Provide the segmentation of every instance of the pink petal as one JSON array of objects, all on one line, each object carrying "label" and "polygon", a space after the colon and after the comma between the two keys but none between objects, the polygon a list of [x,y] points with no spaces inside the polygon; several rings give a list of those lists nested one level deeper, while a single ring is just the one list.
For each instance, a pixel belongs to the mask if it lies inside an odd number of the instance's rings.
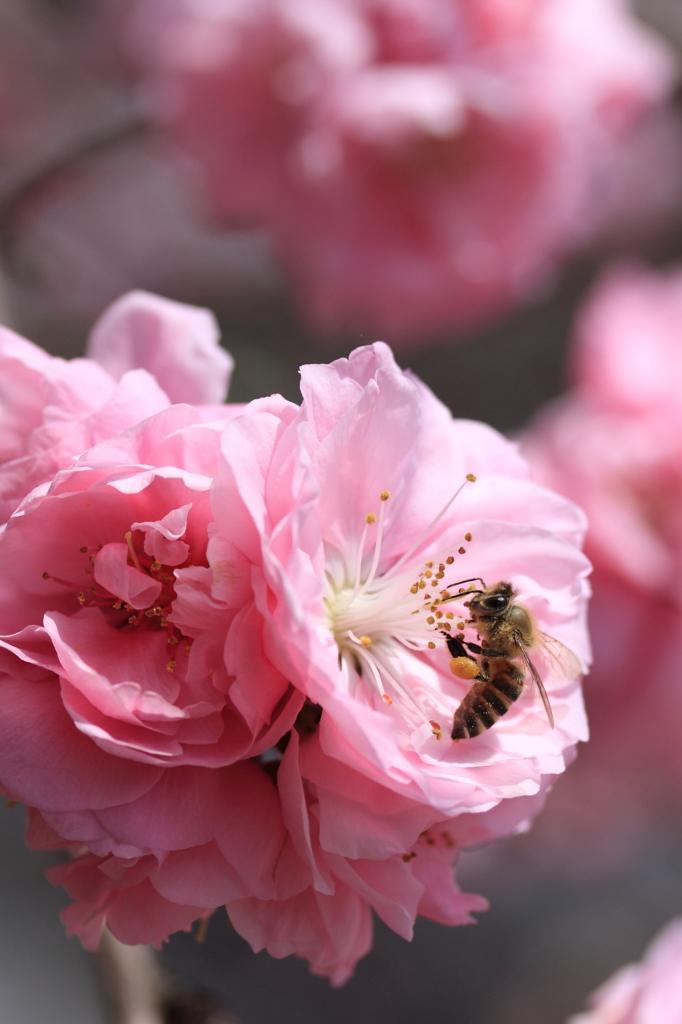
[{"label": "pink petal", "polygon": [[111,306],[94,325],[88,344],[88,356],[98,362],[117,380],[128,370],[143,368],[150,371],[174,403],[215,404],[225,399],[234,361],[219,345],[219,331],[214,316],[207,310],[179,303],[140,291],[129,292]]}]

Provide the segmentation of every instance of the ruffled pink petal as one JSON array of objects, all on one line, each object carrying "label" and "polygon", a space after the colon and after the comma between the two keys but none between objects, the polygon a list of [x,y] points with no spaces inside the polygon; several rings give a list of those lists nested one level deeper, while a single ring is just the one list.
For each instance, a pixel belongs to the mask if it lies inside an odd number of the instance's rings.
[{"label": "ruffled pink petal", "polygon": [[161,865],[150,877],[150,881],[159,894],[173,903],[218,907],[232,900],[248,897],[249,893],[235,871],[220,852],[215,842],[211,841],[205,845],[170,852]]},{"label": "ruffled pink petal", "polygon": [[193,505],[190,503],[167,513],[161,520],[154,522],[133,523],[130,529],[142,531],[145,535],[144,547],[146,552],[163,564],[171,566],[179,565],[186,560],[190,549],[188,544],[181,540],[186,531],[188,514]]},{"label": "ruffled pink petal", "polygon": [[104,545],[95,558],[94,569],[94,578],[99,585],[119,599],[137,609],[146,609],[154,605],[162,589],[162,584],[128,563],[130,552],[127,543],[110,543]]},{"label": "ruffled pink petal", "polygon": [[309,960],[312,973],[329,976],[334,985],[341,985],[351,976],[356,962],[370,950],[372,937],[371,917],[366,904],[348,886],[340,886],[335,896],[325,896],[310,889],[291,899],[277,902],[252,899],[233,901],[227,905],[228,915],[235,928],[251,945],[256,953],[265,947],[272,956],[279,958],[294,954]]},{"label": "ruffled pink petal", "polygon": [[161,776],[162,769],[116,758],[105,753],[78,731],[64,709],[56,682],[30,684],[6,680],[1,683],[3,713],[0,717],[0,781],[15,798],[40,809],[59,811],[109,807],[127,803],[150,789]]},{"label": "ruffled pink petal", "polygon": [[207,310],[179,303],[141,291],[135,291],[123,296],[106,311],[94,326],[87,347],[87,356],[101,364],[116,381],[128,370],[143,368],[150,371],[174,403],[207,404],[221,403],[225,398],[233,366],[233,359],[219,345],[219,330],[213,314]]}]

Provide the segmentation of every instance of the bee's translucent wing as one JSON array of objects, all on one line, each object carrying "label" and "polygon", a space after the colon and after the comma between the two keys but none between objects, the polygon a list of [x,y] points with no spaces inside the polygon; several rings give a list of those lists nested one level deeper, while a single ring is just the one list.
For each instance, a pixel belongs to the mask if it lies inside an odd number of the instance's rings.
[{"label": "bee's translucent wing", "polygon": [[517,645],[541,697],[551,728],[554,728],[554,718],[550,702],[545,688],[538,672],[530,658],[524,645],[517,631],[515,631],[515,640]]},{"label": "bee's translucent wing", "polygon": [[539,642],[538,647],[544,651],[551,663],[551,673],[559,679],[578,680],[584,674],[580,662],[570,649],[553,637],[541,632],[539,636]]}]

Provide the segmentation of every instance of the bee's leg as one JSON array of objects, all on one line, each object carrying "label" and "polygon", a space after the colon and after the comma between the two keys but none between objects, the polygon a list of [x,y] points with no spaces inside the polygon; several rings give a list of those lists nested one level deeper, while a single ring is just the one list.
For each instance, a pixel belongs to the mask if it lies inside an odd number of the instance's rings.
[{"label": "bee's leg", "polygon": [[462,642],[455,637],[451,636],[444,631],[441,631],[446,638],[446,643],[449,651],[452,658],[469,657]]},{"label": "bee's leg", "polygon": [[487,680],[488,676],[481,675],[481,667],[477,661],[468,654],[463,643],[455,637],[449,636],[444,630],[442,635],[446,636],[447,647],[451,656],[450,665],[451,672],[459,678],[474,681],[480,681]]},{"label": "bee's leg", "polygon": [[485,658],[479,666],[479,674],[477,679],[484,682],[490,682],[490,669],[489,662]]},{"label": "bee's leg", "polygon": [[490,648],[484,648],[473,642],[468,642],[464,641],[464,646],[470,650],[473,654],[485,655],[486,658],[497,658],[508,657],[503,652],[497,651]]}]

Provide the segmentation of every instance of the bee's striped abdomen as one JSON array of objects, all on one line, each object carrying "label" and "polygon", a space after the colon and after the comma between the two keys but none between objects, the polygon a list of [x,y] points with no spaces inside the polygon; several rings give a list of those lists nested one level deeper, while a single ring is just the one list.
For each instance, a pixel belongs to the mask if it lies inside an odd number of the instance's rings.
[{"label": "bee's striped abdomen", "polygon": [[[517,700],[523,689],[524,675],[510,660],[495,660],[495,670],[490,678],[477,681],[470,689],[455,712],[452,733],[452,740],[466,739],[481,734],[492,726],[502,715],[506,714],[513,702]],[[487,675],[489,664],[486,660],[483,667]]]}]

